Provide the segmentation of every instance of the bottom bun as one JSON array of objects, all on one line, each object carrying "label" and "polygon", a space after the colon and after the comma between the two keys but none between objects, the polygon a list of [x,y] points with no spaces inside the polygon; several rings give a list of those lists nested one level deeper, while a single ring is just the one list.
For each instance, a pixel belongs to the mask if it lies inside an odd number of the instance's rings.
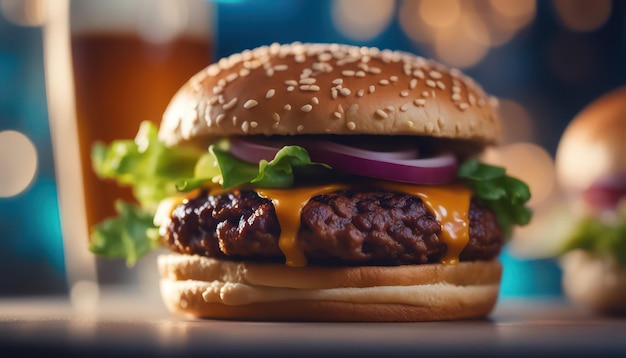
[{"label": "bottom bun", "polygon": [[498,260],[486,261],[464,262],[454,266],[437,264],[392,266],[330,267],[307,266],[302,268],[292,268],[283,264],[236,262],[196,256],[172,254],[159,256],[158,263],[161,276],[161,291],[164,302],[170,311],[189,314],[196,317],[239,320],[308,321],[367,321],[371,322],[452,320],[485,317],[494,307],[497,300],[502,269]]},{"label": "bottom bun", "polygon": [[561,260],[563,271],[562,283],[564,292],[570,300],[597,313],[626,315],[626,268],[622,267],[612,257],[599,257],[582,250],[574,250],[564,255]]}]

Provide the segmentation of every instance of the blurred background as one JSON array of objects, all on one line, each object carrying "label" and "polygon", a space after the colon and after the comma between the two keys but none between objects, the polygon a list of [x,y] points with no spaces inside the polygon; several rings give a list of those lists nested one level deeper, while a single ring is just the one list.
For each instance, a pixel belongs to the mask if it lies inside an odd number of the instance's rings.
[{"label": "blurred background", "polygon": [[[500,98],[502,115],[506,123],[502,145],[487,154],[487,159],[506,166],[510,172],[528,182],[534,195],[531,204],[535,212],[535,223],[517,232],[502,255],[505,270],[501,293],[503,298],[561,296],[559,264],[552,256],[557,240],[553,237],[554,227],[547,219],[558,215],[559,191],[554,172],[554,158],[561,134],[578,112],[600,95],[626,83],[626,2],[606,0],[332,0],[316,1],[273,0],[210,1],[210,20],[201,30],[211,34],[211,43],[197,54],[200,60],[195,63],[161,68],[162,74],[184,67],[183,79],[216,59],[245,49],[277,42],[337,42],[406,51],[432,58],[462,70],[482,84],[486,91]],[[44,66],[43,31],[47,13],[45,0],[0,0],[0,283],[0,296],[10,296],[64,293],[68,291],[56,178],[47,101]],[[167,98],[185,81],[172,79],[167,87],[150,86]],[[117,261],[114,267],[103,262],[99,268],[133,273]],[[157,106],[148,119],[158,122],[162,108]],[[160,29],[153,29],[143,34],[151,39],[158,38]],[[154,0],[150,4],[165,4],[169,0]],[[176,13],[165,11],[160,16]],[[134,135],[133,129],[125,137]]]}]

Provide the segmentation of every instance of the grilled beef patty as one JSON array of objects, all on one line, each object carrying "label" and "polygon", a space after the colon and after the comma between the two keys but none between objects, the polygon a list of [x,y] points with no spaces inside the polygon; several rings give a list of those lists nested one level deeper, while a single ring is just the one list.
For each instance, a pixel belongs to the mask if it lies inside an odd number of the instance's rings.
[{"label": "grilled beef patty", "polygon": [[[446,246],[440,239],[441,225],[427,209],[420,198],[406,194],[377,191],[340,191],[335,193],[321,195],[311,198],[302,210],[300,230],[297,236],[298,245],[310,263],[340,265],[387,265],[438,263],[446,251]],[[278,245],[280,226],[271,200],[259,197],[255,191],[245,190],[211,196],[204,193],[175,208],[163,241],[174,252],[224,258],[270,261],[284,261],[284,256]],[[469,213],[469,229],[470,239],[460,256],[460,261],[489,260],[498,255],[504,243],[503,234],[498,225],[495,213],[480,206],[476,200],[472,200]]]}]

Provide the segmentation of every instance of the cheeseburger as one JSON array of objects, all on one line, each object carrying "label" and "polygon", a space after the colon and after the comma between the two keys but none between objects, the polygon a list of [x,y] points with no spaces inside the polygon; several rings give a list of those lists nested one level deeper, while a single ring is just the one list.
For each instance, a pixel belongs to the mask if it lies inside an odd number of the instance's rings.
[{"label": "cheeseburger", "polygon": [[568,126],[561,139],[557,150],[556,163],[559,181],[567,197],[575,208],[572,229],[564,241],[561,260],[563,265],[563,289],[567,296],[574,302],[595,312],[606,314],[626,314],[626,107],[626,87],[620,87],[602,96],[580,112]]},{"label": "cheeseburger", "polygon": [[107,257],[124,257],[130,265],[152,248],[163,247],[169,250],[158,258],[163,299],[169,310],[206,318],[261,320],[384,321],[421,321],[458,319],[486,316],[496,303],[502,271],[497,257],[513,227],[527,223],[531,212],[524,206],[530,196],[527,185],[506,175],[505,169],[482,164],[476,158],[486,146],[497,143],[501,125],[495,98],[488,97],[480,86],[457,70],[407,53],[346,45],[293,43],[260,47],[224,58],[195,75],[176,93],[165,112],[158,130],[151,123],[143,123],[134,141],[124,140],[94,147],[92,155],[96,172],[102,177],[132,186],[138,203],[116,203],[119,214],[93,229],[91,251]]}]

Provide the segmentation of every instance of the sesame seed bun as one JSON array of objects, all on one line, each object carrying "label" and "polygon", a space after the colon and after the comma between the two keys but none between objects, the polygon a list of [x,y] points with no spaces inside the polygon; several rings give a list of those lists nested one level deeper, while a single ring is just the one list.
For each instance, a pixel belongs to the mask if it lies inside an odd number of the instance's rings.
[{"label": "sesame seed bun", "polygon": [[626,268],[620,265],[611,257],[595,255],[583,250],[575,250],[567,253],[561,259],[563,270],[563,277],[562,281],[563,289],[569,299],[575,303],[598,313],[626,315]]},{"label": "sesame seed bun", "polygon": [[622,173],[626,173],[626,116],[626,87],[620,87],[602,96],[583,109],[568,126],[559,143],[556,158],[556,168],[560,184],[567,190],[577,191],[587,189],[593,182],[606,176]]},{"label": "sesame seed bun", "polygon": [[255,320],[340,321],[422,321],[447,320],[482,317],[488,314],[496,304],[502,268],[498,260],[486,261],[462,262],[455,266],[435,264],[391,266],[339,267],[310,267],[294,268],[279,264],[222,261],[212,258],[188,255],[161,255],[158,261],[161,277],[161,290],[165,304],[171,311],[189,314],[195,317]]},{"label": "sesame seed bun", "polygon": [[159,135],[161,140],[172,146],[182,142],[221,136],[262,134],[266,135],[335,134],[424,135],[428,136],[466,139],[484,145],[495,143],[501,133],[496,99],[487,96],[480,86],[457,70],[448,68],[437,62],[402,52],[333,44],[308,44],[294,43],[286,45],[274,44],[235,54],[208,67],[191,78],[173,98],[164,115]]}]

